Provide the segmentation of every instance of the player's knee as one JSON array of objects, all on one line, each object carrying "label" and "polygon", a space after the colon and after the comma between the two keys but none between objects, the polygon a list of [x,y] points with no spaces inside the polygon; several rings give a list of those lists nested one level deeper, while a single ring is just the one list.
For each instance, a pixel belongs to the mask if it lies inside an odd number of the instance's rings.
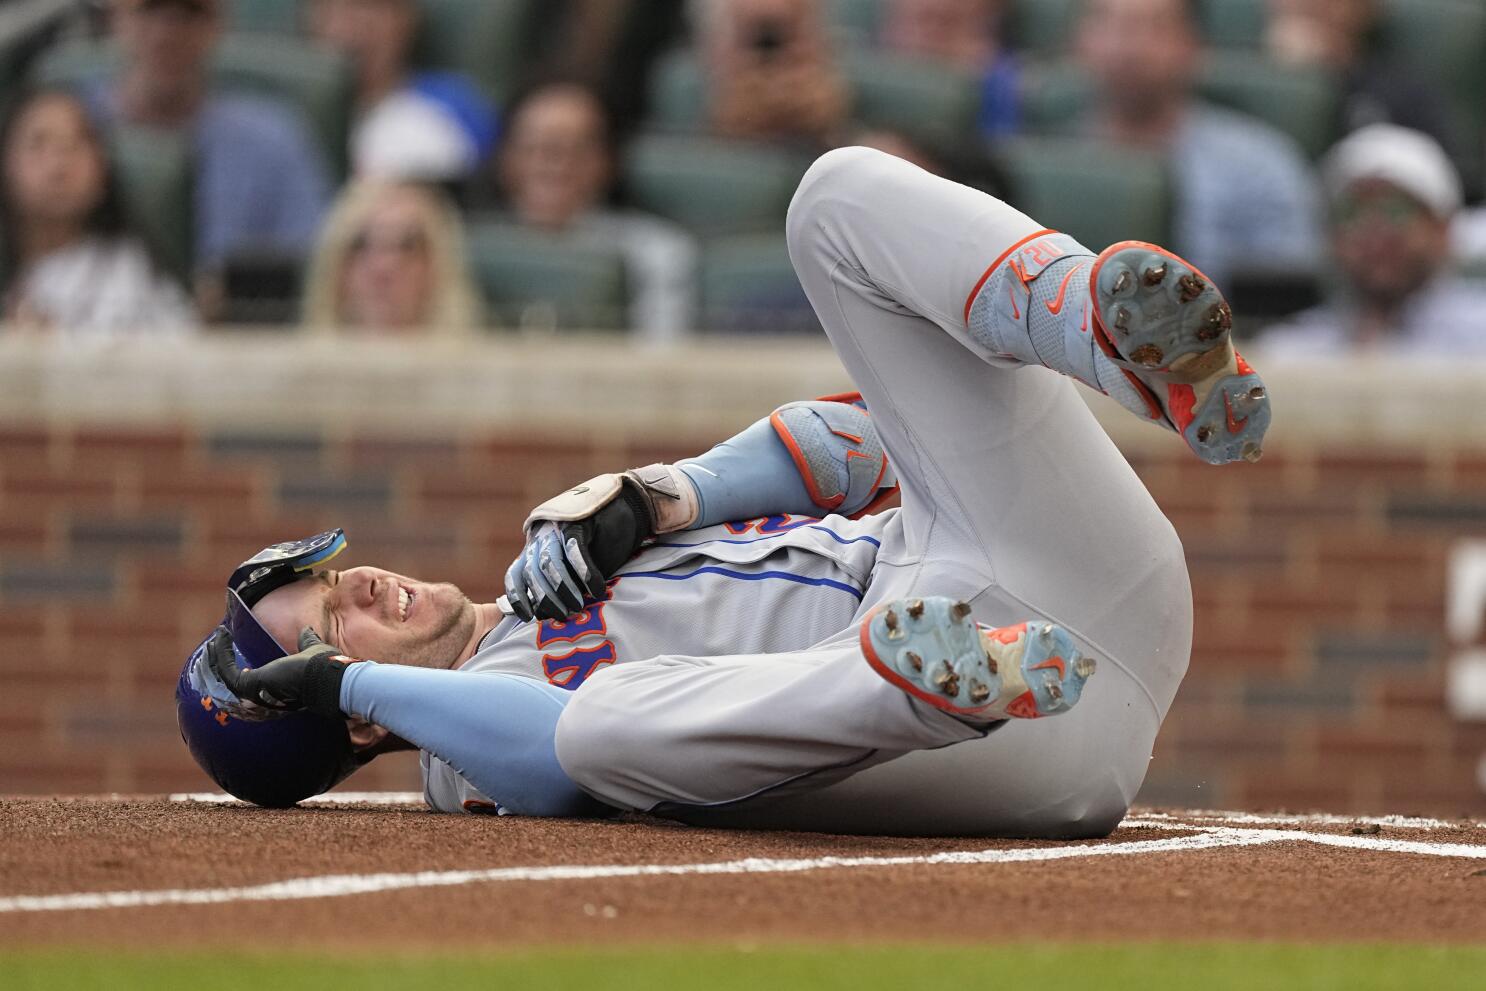
[{"label": "player's knee", "polygon": [[833,203],[841,203],[846,199],[841,195],[860,173],[874,162],[888,156],[874,149],[854,146],[833,149],[818,157],[801,180],[790,204],[786,220],[787,237],[791,246],[796,246],[808,232],[818,228]]}]

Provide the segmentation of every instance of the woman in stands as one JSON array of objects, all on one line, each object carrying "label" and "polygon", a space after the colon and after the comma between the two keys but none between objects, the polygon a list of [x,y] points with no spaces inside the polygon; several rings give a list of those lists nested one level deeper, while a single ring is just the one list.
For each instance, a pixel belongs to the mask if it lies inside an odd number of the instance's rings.
[{"label": "woman in stands", "polygon": [[42,90],[20,98],[0,126],[0,318],[18,329],[53,332],[74,339],[111,337],[134,334],[180,334],[196,327],[196,317],[184,289],[159,267],[144,239],[128,225],[110,158],[81,101],[64,91]]},{"label": "woman in stands", "polygon": [[466,265],[463,225],[451,204],[438,191],[412,183],[357,180],[343,191],[323,228],[311,265],[305,296],[304,323],[315,333],[353,333],[365,336],[422,332],[444,337],[463,336],[480,323],[481,306]]}]

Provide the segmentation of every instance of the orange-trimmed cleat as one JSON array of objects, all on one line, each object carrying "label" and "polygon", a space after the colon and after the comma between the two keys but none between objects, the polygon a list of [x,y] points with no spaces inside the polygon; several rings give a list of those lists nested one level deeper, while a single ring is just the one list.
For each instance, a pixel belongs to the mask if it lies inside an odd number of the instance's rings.
[{"label": "orange-trimmed cleat", "polygon": [[1087,680],[1095,672],[1095,661],[1081,652],[1070,633],[1058,624],[1029,622],[1001,628],[981,627],[970,618],[971,606],[941,595],[892,601],[873,610],[860,625],[860,645],[867,662],[883,678],[912,697],[968,721],[988,722],[1014,718],[1036,718],[1064,713],[1078,703]]},{"label": "orange-trimmed cleat", "polygon": [[1152,418],[1168,422],[1202,460],[1212,464],[1258,460],[1271,417],[1268,393],[1262,381],[1231,344],[1232,311],[1210,279],[1189,263],[1158,245],[1126,240],[1101,251],[1090,272],[1090,291],[1094,305],[1094,336],[1111,363],[1118,366],[1147,403]]}]

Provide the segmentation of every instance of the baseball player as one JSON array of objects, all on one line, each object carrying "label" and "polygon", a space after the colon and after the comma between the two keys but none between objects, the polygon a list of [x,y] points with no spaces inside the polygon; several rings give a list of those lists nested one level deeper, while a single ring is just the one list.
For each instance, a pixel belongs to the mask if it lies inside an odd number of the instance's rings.
[{"label": "baseball player", "polygon": [[[841,831],[1070,837],[1105,835],[1121,820],[1141,783],[1156,733],[1189,661],[1191,592],[1178,537],[1068,382],[1073,377],[1178,434],[1204,462],[1256,460],[1270,414],[1264,385],[1231,346],[1229,308],[1203,273],[1157,246],[1125,241],[1097,254],[998,201],[878,152],[853,147],[826,153],[804,177],[787,215],[788,246],[802,285],[861,395],[790,404],[697,459],[597,477],[536,508],[527,522],[528,545],[506,575],[508,605],[471,603],[456,589],[365,567],[336,572],[325,565],[345,542],[339,531],[269,549],[233,572],[224,624],[189,658],[178,687],[183,736],[202,766],[228,791],[261,804],[287,805],[332,785],[377,753],[403,745],[421,749],[428,802],[437,809],[568,816],[637,809],[700,823]],[[901,510],[869,512],[900,484]]]}]

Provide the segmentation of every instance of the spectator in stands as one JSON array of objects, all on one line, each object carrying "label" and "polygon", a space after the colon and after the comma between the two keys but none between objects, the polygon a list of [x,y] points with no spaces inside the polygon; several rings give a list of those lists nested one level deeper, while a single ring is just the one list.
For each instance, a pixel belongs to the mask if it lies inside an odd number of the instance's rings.
[{"label": "spectator in stands", "polygon": [[409,64],[421,17],[418,0],[305,0],[308,32],[319,44],[349,54],[356,68],[356,120],[351,138],[351,160],[358,175],[440,181],[463,179],[476,171],[491,151],[495,138],[495,110],[467,77],[450,71],[415,71]]},{"label": "spectator in stands", "polygon": [[1389,122],[1430,135],[1447,150],[1455,147],[1454,129],[1450,121],[1448,100],[1427,79],[1403,66],[1387,61],[1377,53],[1374,40],[1381,12],[1378,0],[1268,0],[1265,42],[1268,53],[1282,63],[1318,66],[1335,74],[1342,87],[1342,125],[1345,133],[1374,123]]},{"label": "spectator in stands", "polygon": [[88,92],[90,108],[104,122],[185,134],[192,142],[197,161],[194,183],[194,250],[198,301],[209,315],[220,309],[220,275],[233,253],[282,253],[300,258],[312,242],[329,193],[326,173],[301,121],[289,108],[256,97],[220,91],[210,80],[210,61],[222,30],[225,0],[112,0],[112,25],[124,60],[119,76]]},{"label": "spectator in stands", "polygon": [[831,144],[849,115],[849,90],[831,49],[820,0],[701,0],[698,6],[697,38],[707,77],[710,122],[716,132],[725,136],[799,142],[817,147]]},{"label": "spectator in stands", "polygon": [[1454,358],[1468,354],[1486,355],[1486,287],[1451,275],[1450,226],[1462,203],[1461,180],[1441,147],[1427,135],[1386,124],[1376,124],[1353,133],[1332,150],[1323,164],[1323,177],[1330,204],[1330,236],[1340,279],[1328,301],[1267,332],[1258,343],[1270,355],[1328,355],[1359,351],[1394,351]]},{"label": "spectator in stands", "polygon": [[1082,124],[1087,134],[1118,143],[1157,150],[1168,156],[1176,189],[1172,245],[1221,284],[1247,259],[1267,267],[1310,262],[1321,246],[1315,179],[1300,151],[1289,138],[1252,117],[1209,105],[1196,97],[1194,87],[1200,52],[1192,0],[1087,0],[1077,27],[1076,48],[1080,62],[1093,79],[1093,101]]},{"label": "spectator in stands", "polygon": [[129,228],[107,154],[83,104],[73,95],[58,91],[42,91],[20,98],[0,128],[0,167],[4,171],[0,194],[0,317],[21,328],[48,330],[74,339],[130,334],[178,334],[195,326],[195,317],[184,291],[158,268],[143,240]]},{"label": "spectator in stands", "polygon": [[462,223],[451,203],[437,190],[412,183],[362,179],[349,184],[331,211],[314,254],[307,283],[304,316],[305,327],[315,333],[342,333],[371,336],[417,333],[443,337],[463,337],[480,323],[480,304],[466,265]]},{"label": "spectator in stands", "polygon": [[672,225],[640,212],[613,210],[608,204],[615,180],[616,156],[612,115],[596,91],[575,81],[539,82],[512,98],[506,131],[498,158],[498,181],[511,214],[519,223],[560,233],[576,245],[621,252],[631,281],[630,326],[640,339],[651,341],[673,341],[694,329],[696,247],[691,237]]},{"label": "spectator in stands", "polygon": [[1020,71],[1016,58],[1001,45],[1000,36],[1004,0],[886,0],[880,40],[884,49],[897,54],[928,59],[977,75],[981,80],[982,101],[979,122],[982,135],[990,139],[1015,133],[1020,127]]}]

